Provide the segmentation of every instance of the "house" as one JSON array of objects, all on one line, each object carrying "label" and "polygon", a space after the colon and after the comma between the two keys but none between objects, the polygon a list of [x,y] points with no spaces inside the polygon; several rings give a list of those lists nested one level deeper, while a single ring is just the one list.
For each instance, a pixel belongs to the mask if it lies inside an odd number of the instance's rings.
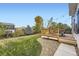
[{"label": "house", "polygon": [[7,28],[5,29],[13,29],[11,30],[15,29],[15,25],[11,23],[7,23],[1,22],[0,23],[1,24]]},{"label": "house", "polygon": [[71,17],[71,19],[72,31],[73,36],[77,42],[78,52],[79,55],[79,4],[75,3],[70,3],[69,6],[69,14]]},{"label": "house", "polygon": [[0,24],[4,26],[5,28],[4,32],[5,30],[5,36],[8,36],[6,37],[11,36],[9,35],[15,32],[15,25],[11,23],[8,23],[0,22]]}]

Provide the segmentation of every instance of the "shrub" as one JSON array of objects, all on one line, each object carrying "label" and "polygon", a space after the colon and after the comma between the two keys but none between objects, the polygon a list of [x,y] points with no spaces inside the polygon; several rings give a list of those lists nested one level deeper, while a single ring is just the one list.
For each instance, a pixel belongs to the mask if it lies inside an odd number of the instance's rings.
[{"label": "shrub", "polygon": [[24,31],[22,29],[18,28],[16,28],[16,30],[13,34],[14,37],[23,36],[24,35]]},{"label": "shrub", "polygon": [[0,38],[2,38],[4,36],[5,32],[4,30],[0,30]]}]

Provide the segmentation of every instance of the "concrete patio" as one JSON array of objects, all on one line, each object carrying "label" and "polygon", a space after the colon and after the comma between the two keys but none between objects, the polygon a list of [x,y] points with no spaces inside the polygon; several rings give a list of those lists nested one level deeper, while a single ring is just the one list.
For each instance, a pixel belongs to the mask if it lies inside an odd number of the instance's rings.
[{"label": "concrete patio", "polygon": [[69,45],[67,44],[61,43],[55,53],[54,56],[77,56],[77,54],[74,46],[73,45]]}]

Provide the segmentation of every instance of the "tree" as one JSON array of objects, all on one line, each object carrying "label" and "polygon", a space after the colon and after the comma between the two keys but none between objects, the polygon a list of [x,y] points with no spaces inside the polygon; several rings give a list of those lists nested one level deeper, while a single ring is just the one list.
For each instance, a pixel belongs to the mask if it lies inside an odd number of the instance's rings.
[{"label": "tree", "polygon": [[5,33],[6,26],[4,24],[0,23],[0,37],[2,37]]},{"label": "tree", "polygon": [[53,18],[52,16],[49,21],[48,19],[48,28],[52,26],[52,22]]},{"label": "tree", "polygon": [[65,33],[70,34],[72,30],[71,27],[66,24],[63,24],[65,29]]},{"label": "tree", "polygon": [[71,29],[70,26],[69,26],[66,24],[58,23],[58,25],[60,32],[63,30],[64,30],[64,33],[70,34],[71,33]]},{"label": "tree", "polygon": [[59,28],[60,29],[64,29],[64,25],[62,23],[58,23],[57,25]]},{"label": "tree", "polygon": [[58,32],[63,32],[64,30],[64,33],[70,34],[71,32],[71,27],[66,24],[53,22],[52,19],[52,18],[48,21],[48,25],[50,26],[48,26],[50,33],[52,29],[53,30],[56,30],[54,32],[58,30],[60,31]]},{"label": "tree", "polygon": [[40,31],[40,30],[38,26],[34,26],[32,27],[33,29],[33,33],[39,33]]},{"label": "tree", "polygon": [[58,32],[58,30],[57,23],[53,21],[53,17],[51,17],[49,21],[48,19],[48,26],[50,34],[51,33],[53,29],[53,33]]},{"label": "tree", "polygon": [[27,24],[26,34],[32,34],[32,28],[28,25]]},{"label": "tree", "polygon": [[41,32],[41,30],[43,26],[43,20],[41,16],[36,16],[35,19],[36,24],[35,25],[35,30],[37,33]]}]

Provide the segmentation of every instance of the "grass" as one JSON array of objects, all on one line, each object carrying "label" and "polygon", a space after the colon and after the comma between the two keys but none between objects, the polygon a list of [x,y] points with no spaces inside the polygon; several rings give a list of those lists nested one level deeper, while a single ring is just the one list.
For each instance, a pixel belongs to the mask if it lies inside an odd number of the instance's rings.
[{"label": "grass", "polygon": [[37,38],[40,36],[36,35],[31,36],[22,38],[20,38],[14,41],[15,40],[11,41],[11,40],[7,42],[4,42],[3,46],[1,43],[0,48],[0,55],[3,56],[35,56],[40,55],[41,51],[42,48],[40,44],[37,40]]}]

